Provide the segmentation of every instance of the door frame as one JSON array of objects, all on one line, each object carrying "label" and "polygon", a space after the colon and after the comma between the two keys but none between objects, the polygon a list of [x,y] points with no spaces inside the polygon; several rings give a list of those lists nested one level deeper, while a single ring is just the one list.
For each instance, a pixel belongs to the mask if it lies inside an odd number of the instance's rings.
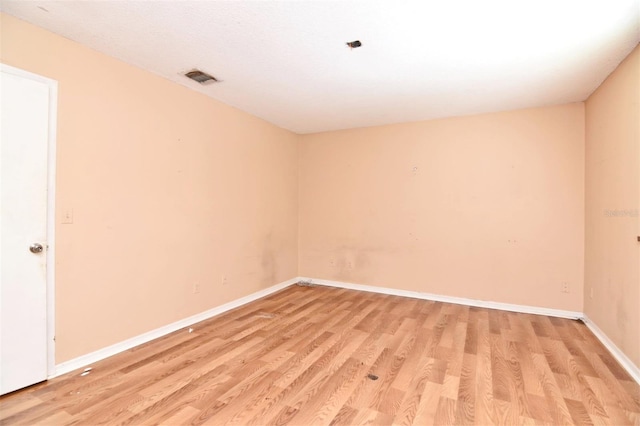
[{"label": "door frame", "polygon": [[49,89],[49,112],[47,154],[47,205],[46,228],[47,235],[46,266],[46,307],[47,337],[47,378],[55,377],[55,273],[55,223],[56,177],[57,115],[58,99],[58,81],[15,67],[0,63],[0,71],[10,74],[46,84]]}]

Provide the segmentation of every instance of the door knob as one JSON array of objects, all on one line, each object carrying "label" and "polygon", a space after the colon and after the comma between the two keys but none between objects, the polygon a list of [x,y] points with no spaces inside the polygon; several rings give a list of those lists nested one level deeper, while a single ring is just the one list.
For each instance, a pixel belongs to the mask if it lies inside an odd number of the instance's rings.
[{"label": "door knob", "polygon": [[42,245],[38,243],[33,243],[29,248],[29,250],[33,253],[39,253],[43,251],[43,247]]}]

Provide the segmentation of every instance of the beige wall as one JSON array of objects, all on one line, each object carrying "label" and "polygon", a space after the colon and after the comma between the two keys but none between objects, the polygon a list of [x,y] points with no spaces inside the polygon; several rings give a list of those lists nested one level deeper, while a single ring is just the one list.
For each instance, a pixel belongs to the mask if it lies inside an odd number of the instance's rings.
[{"label": "beige wall", "polygon": [[[123,63],[6,15],[1,16],[1,62],[58,80],[59,84],[59,117],[57,147],[56,213],[60,219],[65,209],[73,209],[74,224],[56,224],[56,363],[60,363],[297,276],[297,142],[298,136],[159,77]],[[201,293],[192,294],[197,283]]]},{"label": "beige wall", "polygon": [[[584,112],[582,103],[561,106],[316,134],[302,136],[300,149],[299,274],[304,276],[469,298],[577,311],[582,311],[584,230]],[[560,292],[563,281],[569,284],[569,293]]]},{"label": "beige wall", "polygon": [[640,232],[640,115],[640,46],[629,56],[586,101],[586,227],[585,260],[585,312],[636,365],[640,367],[640,243],[636,240]]}]

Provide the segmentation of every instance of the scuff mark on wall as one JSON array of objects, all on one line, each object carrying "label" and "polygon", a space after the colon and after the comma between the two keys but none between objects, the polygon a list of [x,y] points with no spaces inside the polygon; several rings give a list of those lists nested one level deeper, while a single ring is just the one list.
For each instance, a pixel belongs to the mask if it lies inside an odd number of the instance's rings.
[{"label": "scuff mark on wall", "polygon": [[277,275],[277,266],[276,254],[273,248],[269,244],[265,244],[262,251],[261,260],[261,270],[262,282],[267,285],[272,285],[276,283]]}]

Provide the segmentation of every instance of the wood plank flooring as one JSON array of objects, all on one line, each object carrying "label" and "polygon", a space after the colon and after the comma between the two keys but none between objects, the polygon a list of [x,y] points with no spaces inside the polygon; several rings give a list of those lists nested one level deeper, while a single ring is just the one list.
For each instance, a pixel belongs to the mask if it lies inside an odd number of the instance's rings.
[{"label": "wood plank flooring", "polygon": [[0,423],[4,425],[191,424],[283,425],[428,424],[560,424],[640,424],[640,389],[587,328],[577,321],[331,288],[294,286],[219,316],[174,333],[92,365],[88,375],[80,370],[0,398]]}]

